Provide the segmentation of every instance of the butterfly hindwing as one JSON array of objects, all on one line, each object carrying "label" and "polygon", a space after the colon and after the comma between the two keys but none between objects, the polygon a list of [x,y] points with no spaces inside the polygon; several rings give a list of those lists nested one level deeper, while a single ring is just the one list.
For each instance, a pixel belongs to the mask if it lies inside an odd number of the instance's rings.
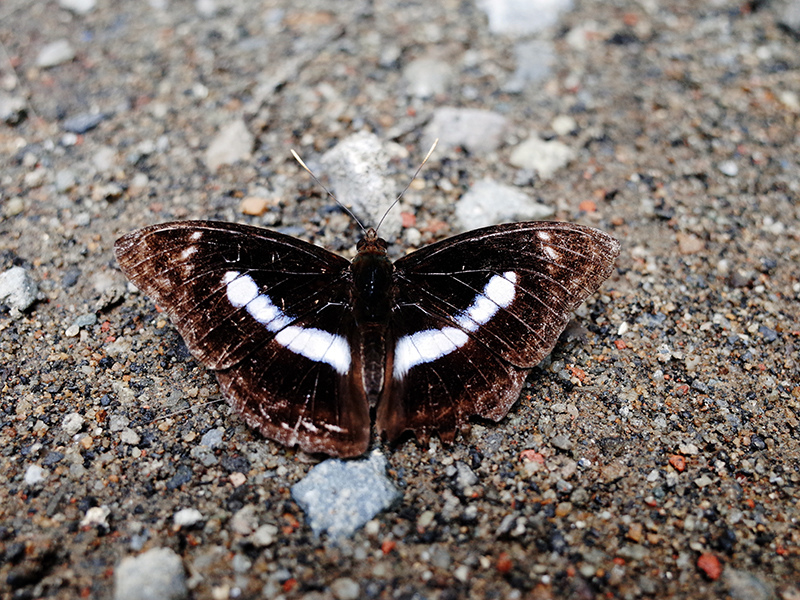
[{"label": "butterfly hindwing", "polygon": [[[566,223],[537,222],[507,224],[469,232],[426,247],[395,262],[396,294],[391,326],[395,337],[390,391],[378,409],[377,427],[391,439],[408,429],[424,437],[436,430],[443,438],[452,438],[453,431],[471,415],[501,419],[516,400],[528,370],[542,360],[552,349],[569,320],[572,311],[609,276],[620,248],[615,239],[595,229]],[[430,389],[438,389],[437,393],[424,393]]]},{"label": "butterfly hindwing", "polygon": [[268,437],[311,451],[350,455],[365,452],[369,438],[369,417],[366,399],[357,379],[351,376],[349,334],[353,327],[349,295],[349,261],[325,250],[284,235],[259,228],[235,224],[196,221],[158,225],[139,230],[121,238],[115,246],[118,262],[128,278],[167,312],[194,356],[207,367],[215,370],[226,398],[245,419]]}]

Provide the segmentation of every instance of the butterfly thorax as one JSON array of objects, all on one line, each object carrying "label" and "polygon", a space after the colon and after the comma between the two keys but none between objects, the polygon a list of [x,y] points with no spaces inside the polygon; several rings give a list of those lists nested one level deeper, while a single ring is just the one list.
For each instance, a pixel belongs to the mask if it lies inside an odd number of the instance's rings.
[{"label": "butterfly thorax", "polygon": [[353,306],[356,319],[359,323],[374,323],[387,324],[391,308],[391,295],[393,266],[387,255],[387,242],[378,236],[374,229],[370,228],[359,242],[357,246],[357,255],[352,263],[351,269],[353,277]]}]

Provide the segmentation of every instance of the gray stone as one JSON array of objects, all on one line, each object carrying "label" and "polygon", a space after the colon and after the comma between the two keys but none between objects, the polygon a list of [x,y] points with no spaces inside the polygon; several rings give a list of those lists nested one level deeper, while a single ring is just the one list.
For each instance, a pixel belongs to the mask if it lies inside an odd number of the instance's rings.
[{"label": "gray stone", "polygon": [[352,579],[347,577],[342,577],[333,581],[330,586],[330,589],[334,596],[338,600],[357,600],[360,596],[360,587],[358,583]]},{"label": "gray stone", "polygon": [[114,600],[179,600],[187,597],[188,592],[186,584],[184,569],[179,555],[169,548],[153,548],[136,557],[126,557],[120,562],[115,571],[114,594]]},{"label": "gray stone", "polygon": [[510,163],[519,168],[534,170],[541,179],[549,179],[561,168],[565,166],[574,158],[575,154],[571,148],[556,140],[546,141],[541,139],[534,135],[514,148],[509,159]]},{"label": "gray stone", "polygon": [[25,99],[23,97],[11,95],[4,93],[0,93],[0,121],[13,125],[18,123],[23,119],[27,106]]},{"label": "gray stone", "polygon": [[444,61],[427,58],[422,58],[410,62],[403,71],[403,76],[406,81],[408,93],[416,98],[428,98],[446,92],[453,77],[453,71],[451,65]]},{"label": "gray stone", "polygon": [[350,536],[380,512],[391,506],[401,495],[385,474],[387,462],[381,452],[375,451],[367,459],[349,460],[329,459],[312,468],[305,478],[291,488],[292,497],[305,512],[309,524],[315,535],[324,533],[333,538]]},{"label": "gray stone", "polygon": [[32,278],[26,269],[19,267],[13,267],[0,274],[0,304],[5,304],[14,311],[22,312],[28,309],[37,299],[39,292],[37,284]]},{"label": "gray stone", "polygon": [[[375,227],[383,216],[396,195],[395,190],[388,176],[390,155],[388,149],[376,135],[368,132],[359,132],[346,138],[322,156],[321,162],[330,179],[331,190],[338,200],[352,211],[365,227]],[[381,236],[387,239],[392,239],[398,235],[401,228],[399,210],[389,211],[381,225]]]},{"label": "gray stone", "polygon": [[525,193],[515,188],[500,184],[490,179],[484,179],[474,184],[471,189],[458,200],[455,209],[455,213],[459,228],[466,231],[503,222],[507,222],[542,219],[552,216],[555,212],[552,208],[537,202]]},{"label": "gray stone", "polygon": [[73,412],[66,415],[62,422],[62,428],[67,435],[72,436],[78,433],[82,429],[85,419],[81,414]]},{"label": "gray stone", "polygon": [[561,14],[572,9],[573,0],[479,0],[478,6],[487,13],[489,24],[489,29],[492,33],[521,36],[536,33],[556,24]]},{"label": "gray stone", "polygon": [[70,133],[81,134],[85,133],[93,129],[105,119],[105,113],[83,113],[66,119],[62,124],[62,129]]},{"label": "gray stone", "polygon": [[61,7],[70,11],[77,15],[84,15],[93,11],[97,4],[96,0],[59,0],[59,4]]},{"label": "gray stone", "polygon": [[255,139],[242,119],[237,119],[222,127],[206,151],[205,158],[206,165],[210,171],[215,171],[222,166],[250,159],[254,147]]},{"label": "gray stone", "polygon": [[540,82],[548,78],[551,74],[553,64],[557,61],[553,45],[550,41],[542,40],[531,40],[518,43],[515,47],[516,71],[512,76],[503,86],[503,90],[510,93],[521,93],[527,85]]},{"label": "gray stone", "polygon": [[764,581],[754,574],[746,571],[734,569],[728,566],[724,570],[722,579],[728,593],[733,600],[767,600],[774,597],[774,591],[769,584]]},{"label": "gray stone", "polygon": [[95,313],[88,313],[83,315],[78,316],[73,322],[65,331],[65,336],[69,337],[73,337],[77,336],[81,328],[93,326],[97,321],[97,317]]},{"label": "gray stone", "polygon": [[60,39],[48,44],[41,49],[36,60],[36,66],[43,68],[48,68],[68,62],[74,59],[75,53],[68,40],[64,39]]},{"label": "gray stone", "polygon": [[214,448],[222,443],[223,439],[224,428],[219,427],[208,431],[202,436],[200,441],[200,445],[205,446],[209,448]]},{"label": "gray stone", "polygon": [[507,127],[507,119],[500,114],[486,110],[469,108],[441,107],[436,109],[431,120],[425,129],[422,138],[422,147],[426,153],[435,139],[439,139],[439,143],[442,148],[452,148],[461,147],[473,154],[484,154],[495,150],[500,146]]}]

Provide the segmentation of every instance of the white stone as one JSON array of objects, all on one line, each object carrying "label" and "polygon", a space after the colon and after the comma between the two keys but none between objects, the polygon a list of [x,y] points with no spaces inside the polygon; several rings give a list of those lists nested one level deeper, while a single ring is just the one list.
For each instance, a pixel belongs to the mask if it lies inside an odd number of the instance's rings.
[{"label": "white stone", "polygon": [[24,483],[28,486],[32,486],[43,482],[47,476],[47,471],[38,465],[32,464],[27,467],[24,476]]},{"label": "white stone", "polygon": [[215,171],[222,166],[250,159],[255,140],[242,119],[238,119],[223,126],[206,151],[205,160],[207,166],[210,171]]},{"label": "white stone", "polygon": [[73,60],[75,56],[75,52],[67,39],[60,39],[48,44],[41,49],[36,60],[36,66],[43,68],[50,68]]},{"label": "white stone", "polygon": [[173,514],[173,524],[179,527],[190,527],[203,520],[203,516],[201,512],[194,508],[184,508]]},{"label": "white stone", "polygon": [[541,179],[549,179],[560,169],[564,167],[574,158],[575,154],[571,148],[556,140],[545,141],[534,135],[514,148],[509,159],[511,164],[520,168],[534,170]]}]

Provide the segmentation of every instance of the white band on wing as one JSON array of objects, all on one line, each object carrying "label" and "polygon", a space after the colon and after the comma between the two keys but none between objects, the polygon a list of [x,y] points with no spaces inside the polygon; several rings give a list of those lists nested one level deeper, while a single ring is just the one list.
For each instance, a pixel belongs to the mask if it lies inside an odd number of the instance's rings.
[{"label": "white band on wing", "polygon": [[268,295],[259,293],[258,286],[251,276],[234,271],[229,271],[224,275],[223,280],[229,302],[236,308],[244,307],[251,316],[270,331],[276,332],[275,341],[285,348],[310,360],[330,364],[339,374],[345,374],[350,370],[351,357],[349,345],[344,337],[315,328],[306,328],[289,325],[294,319],[286,314],[274,304]]},{"label": "white band on wing", "polygon": [[492,276],[484,287],[482,293],[478,294],[470,306],[456,316],[455,321],[460,328],[447,327],[425,330],[399,338],[395,347],[393,372],[395,379],[402,379],[410,369],[417,365],[434,361],[465,345],[470,338],[464,330],[473,332],[493,318],[501,308],[507,308],[515,299],[517,277],[516,273],[510,271],[502,274]]}]

